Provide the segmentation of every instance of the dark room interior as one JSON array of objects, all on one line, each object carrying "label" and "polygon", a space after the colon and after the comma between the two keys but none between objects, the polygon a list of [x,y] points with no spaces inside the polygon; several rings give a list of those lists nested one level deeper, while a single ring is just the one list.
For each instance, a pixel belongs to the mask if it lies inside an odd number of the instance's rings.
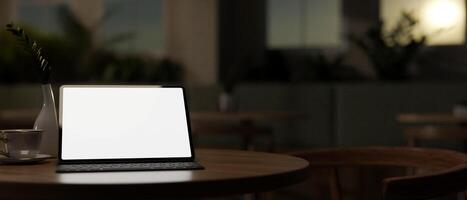
[{"label": "dark room interior", "polygon": [[[203,199],[222,200],[251,199],[295,199],[366,200],[467,199],[467,89],[466,0],[0,0],[0,164],[0,199]],[[77,165],[91,168],[68,171],[61,165]]]}]

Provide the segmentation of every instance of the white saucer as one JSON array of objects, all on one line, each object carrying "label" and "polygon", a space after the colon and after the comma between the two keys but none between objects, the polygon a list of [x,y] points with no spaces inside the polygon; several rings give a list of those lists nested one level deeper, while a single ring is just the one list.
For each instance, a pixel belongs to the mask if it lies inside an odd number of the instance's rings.
[{"label": "white saucer", "polygon": [[36,157],[32,158],[28,158],[16,159],[5,157],[0,157],[0,163],[3,164],[31,164],[40,162],[50,158],[52,158],[52,156],[47,154],[37,154]]}]

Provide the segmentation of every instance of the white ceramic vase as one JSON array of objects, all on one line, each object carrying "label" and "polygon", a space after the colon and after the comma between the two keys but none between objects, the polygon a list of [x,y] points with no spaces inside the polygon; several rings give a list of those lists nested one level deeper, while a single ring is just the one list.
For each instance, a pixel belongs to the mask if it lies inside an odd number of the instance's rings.
[{"label": "white ceramic vase", "polygon": [[40,150],[41,153],[49,154],[55,156],[57,155],[58,147],[58,133],[59,129],[58,126],[56,109],[55,104],[54,97],[51,84],[42,84],[41,87],[43,99],[42,107],[40,112],[35,121],[34,126],[35,130],[39,129],[43,130],[41,143]]}]

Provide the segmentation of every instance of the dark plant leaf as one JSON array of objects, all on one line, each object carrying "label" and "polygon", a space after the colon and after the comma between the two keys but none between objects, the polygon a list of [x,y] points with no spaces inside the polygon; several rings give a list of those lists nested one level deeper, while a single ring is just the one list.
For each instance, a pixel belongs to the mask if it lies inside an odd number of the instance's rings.
[{"label": "dark plant leaf", "polygon": [[29,37],[22,28],[18,27],[15,28],[15,25],[12,23],[10,23],[6,25],[6,30],[11,33],[15,36],[17,37],[17,41],[21,44],[23,48],[27,53],[31,54],[34,59],[35,63],[39,66],[40,71],[39,75],[42,83],[50,83],[50,76],[51,68],[46,58],[42,54],[42,47],[40,47],[38,43]]}]

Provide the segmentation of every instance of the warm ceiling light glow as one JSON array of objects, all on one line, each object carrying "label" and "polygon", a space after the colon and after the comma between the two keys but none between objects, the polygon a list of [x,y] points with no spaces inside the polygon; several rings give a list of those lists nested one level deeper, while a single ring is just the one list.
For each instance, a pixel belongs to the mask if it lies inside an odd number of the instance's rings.
[{"label": "warm ceiling light glow", "polygon": [[385,30],[387,31],[391,30],[400,18],[402,12],[408,12],[418,19],[419,23],[414,31],[415,37],[427,36],[427,45],[455,45],[464,44],[465,40],[466,15],[465,0],[380,0],[381,18],[385,23]]},{"label": "warm ceiling light glow", "polygon": [[461,9],[458,4],[452,1],[448,0],[437,0],[435,1],[431,1],[427,3],[425,10],[423,13],[423,17],[432,28],[445,29],[451,28],[457,25],[459,21],[461,13]]}]

